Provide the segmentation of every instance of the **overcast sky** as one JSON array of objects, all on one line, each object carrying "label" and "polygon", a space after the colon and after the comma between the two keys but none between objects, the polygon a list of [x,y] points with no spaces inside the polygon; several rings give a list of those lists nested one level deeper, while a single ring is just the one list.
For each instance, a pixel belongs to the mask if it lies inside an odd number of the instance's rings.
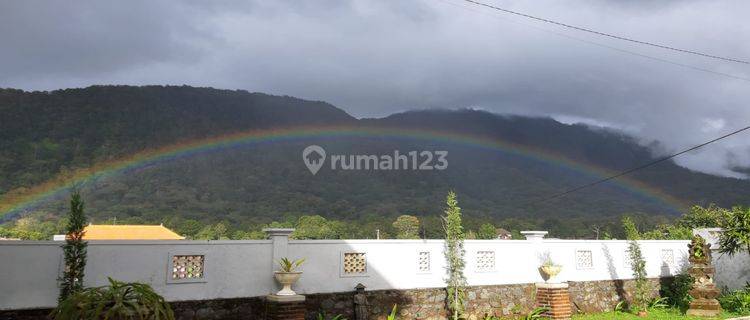
[{"label": "overcast sky", "polygon": [[[611,49],[606,46],[725,74],[750,78],[750,65],[708,59],[595,36],[494,11],[457,0],[207,2],[209,1],[2,1],[0,9],[0,86],[32,90],[46,90],[102,84],[182,84],[254,91],[327,101],[358,117],[377,117],[410,109],[470,107],[503,113],[552,116],[564,122],[583,122],[622,129],[642,139],[644,144],[660,140],[659,152],[675,151],[750,124],[750,81],[705,72]],[[750,27],[746,15],[750,10],[750,1],[519,1],[481,0],[491,4],[597,30],[686,49],[750,60]],[[733,167],[750,166],[750,131],[678,159],[678,163],[691,169],[728,176],[743,177]]]}]

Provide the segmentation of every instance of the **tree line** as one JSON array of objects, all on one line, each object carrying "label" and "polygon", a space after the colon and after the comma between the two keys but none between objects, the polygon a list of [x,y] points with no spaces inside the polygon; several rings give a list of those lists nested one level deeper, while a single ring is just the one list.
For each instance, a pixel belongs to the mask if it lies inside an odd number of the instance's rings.
[{"label": "tree line", "polygon": [[[386,217],[368,216],[355,220],[342,220],[326,218],[320,215],[289,216],[266,223],[237,222],[229,220],[215,221],[198,220],[177,216],[154,220],[146,220],[141,217],[112,218],[96,220],[90,219],[94,224],[162,224],[188,239],[201,240],[248,240],[265,238],[264,228],[296,228],[292,236],[296,239],[400,239],[438,239],[444,236],[442,223],[439,216],[421,216],[405,214],[395,217]],[[576,233],[584,236],[568,236],[552,231],[548,237],[596,239],[624,239],[636,229],[639,239],[662,239],[687,240],[692,238],[692,228],[725,227],[732,216],[738,215],[749,209],[743,207],[723,208],[712,204],[707,206],[694,206],[678,218],[670,220],[660,216],[655,217],[637,213],[620,216],[621,222],[612,218],[600,224],[593,224],[573,218],[573,223],[578,223],[579,229]],[[543,219],[506,218],[495,222],[483,217],[472,217],[464,215],[464,225],[467,239],[497,239],[499,229],[504,229],[511,233],[513,239],[523,239],[519,231],[537,229],[551,230],[545,228],[551,221]],[[31,215],[0,225],[0,237],[29,240],[51,240],[53,235],[63,233],[68,222],[66,217],[58,218],[54,216],[35,216]]]}]

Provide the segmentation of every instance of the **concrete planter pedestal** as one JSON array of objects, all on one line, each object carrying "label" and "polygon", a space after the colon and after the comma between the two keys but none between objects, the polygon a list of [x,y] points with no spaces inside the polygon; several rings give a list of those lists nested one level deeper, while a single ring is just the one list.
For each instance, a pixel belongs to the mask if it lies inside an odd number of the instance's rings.
[{"label": "concrete planter pedestal", "polygon": [[554,320],[565,319],[571,319],[572,311],[569,292],[569,287],[568,283],[536,283],[536,307],[545,307],[549,309],[543,314],[544,316]]},{"label": "concrete planter pedestal", "polygon": [[306,312],[305,296],[301,295],[286,295],[282,296],[276,295],[268,295],[266,298],[266,320],[304,320]]}]

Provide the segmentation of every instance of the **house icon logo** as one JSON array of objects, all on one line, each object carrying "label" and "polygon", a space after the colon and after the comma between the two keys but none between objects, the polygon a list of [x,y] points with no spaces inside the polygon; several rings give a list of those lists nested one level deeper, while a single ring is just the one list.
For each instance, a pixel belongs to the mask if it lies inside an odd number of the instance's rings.
[{"label": "house icon logo", "polygon": [[315,175],[322,167],[324,163],[326,158],[326,154],[325,150],[321,147],[317,145],[310,145],[303,150],[302,155],[303,160],[305,164],[312,174]]}]

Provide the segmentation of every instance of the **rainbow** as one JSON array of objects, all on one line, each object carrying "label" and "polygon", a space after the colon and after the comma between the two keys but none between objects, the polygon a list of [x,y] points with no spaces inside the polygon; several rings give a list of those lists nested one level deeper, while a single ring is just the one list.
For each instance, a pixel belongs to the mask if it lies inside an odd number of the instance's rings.
[{"label": "rainbow", "polygon": [[[406,138],[444,142],[493,150],[561,166],[597,178],[608,176],[614,173],[605,169],[585,163],[572,161],[560,155],[539,149],[480,136],[422,129],[412,129],[352,126],[307,126],[244,131],[212,137],[181,142],[155,149],[143,151],[117,160],[101,162],[90,167],[68,172],[28,189],[6,193],[0,197],[0,220],[6,220],[22,214],[49,200],[64,194],[73,186],[78,185],[171,160],[237,147],[256,144],[319,137],[369,137]],[[626,177],[622,177],[612,182],[631,192],[666,205],[670,208],[678,211],[686,205],[682,201],[646,184]]]}]

